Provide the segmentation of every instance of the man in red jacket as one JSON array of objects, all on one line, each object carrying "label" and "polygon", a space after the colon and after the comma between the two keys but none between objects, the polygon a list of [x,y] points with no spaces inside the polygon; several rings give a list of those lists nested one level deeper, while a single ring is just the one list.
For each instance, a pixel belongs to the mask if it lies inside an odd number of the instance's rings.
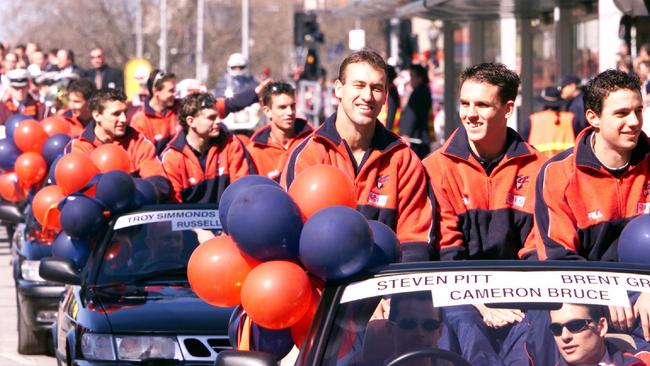
[{"label": "man in red jacket", "polygon": [[255,163],[258,173],[278,181],[290,151],[312,132],[312,127],[304,120],[296,117],[295,89],[290,85],[283,82],[275,82],[268,85],[262,92],[263,110],[269,120],[269,124],[257,130],[253,135],[247,147]]},{"label": "man in red jacket", "polygon": [[362,50],[349,55],[341,64],[338,79],[335,83],[335,95],[340,101],[337,112],[331,116],[313,133],[294,149],[282,174],[281,183],[284,187],[289,187],[297,175],[307,167],[319,164],[325,164],[337,167],[352,177],[357,190],[357,209],[367,218],[381,221],[395,231],[402,247],[402,261],[428,261],[434,254],[431,245],[434,239],[433,203],[428,195],[425,173],[418,157],[400,138],[389,131],[377,119],[387,96],[386,62],[374,51]]}]

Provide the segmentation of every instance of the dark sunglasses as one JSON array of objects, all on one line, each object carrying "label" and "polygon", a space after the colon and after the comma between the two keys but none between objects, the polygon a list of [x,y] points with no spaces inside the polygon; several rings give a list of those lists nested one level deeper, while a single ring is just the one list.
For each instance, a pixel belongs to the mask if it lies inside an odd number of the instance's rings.
[{"label": "dark sunglasses", "polygon": [[294,88],[289,84],[285,82],[275,82],[270,84],[269,83],[268,90],[272,93],[292,93],[294,92]]},{"label": "dark sunglasses", "polygon": [[441,322],[435,319],[430,319],[419,321],[410,318],[406,318],[397,322],[398,327],[405,330],[412,330],[416,329],[419,325],[423,331],[432,332],[440,328]]},{"label": "dark sunglasses", "polygon": [[163,70],[157,72],[153,80],[152,84],[154,88],[158,85],[156,84],[167,75]]},{"label": "dark sunglasses", "polygon": [[214,98],[211,96],[206,96],[203,100],[200,106],[199,110],[207,108],[211,109],[215,109],[216,108],[215,106],[216,102]]},{"label": "dark sunglasses", "polygon": [[550,330],[554,336],[561,336],[564,327],[566,327],[568,331],[574,334],[581,332],[587,329],[589,325],[593,320],[591,319],[575,319],[577,320],[572,320],[565,323],[552,323],[548,326]]}]

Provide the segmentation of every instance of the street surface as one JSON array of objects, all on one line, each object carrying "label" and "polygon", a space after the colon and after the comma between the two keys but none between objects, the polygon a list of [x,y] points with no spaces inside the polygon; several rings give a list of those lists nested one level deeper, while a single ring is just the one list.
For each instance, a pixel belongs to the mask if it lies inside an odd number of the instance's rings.
[{"label": "street surface", "polygon": [[16,303],[14,284],[12,273],[12,268],[10,263],[11,255],[7,235],[4,227],[1,227],[0,232],[0,329],[3,329],[0,333],[0,366],[26,365],[53,366],[56,362],[53,357],[43,356],[27,356],[18,354],[16,350],[18,341]]}]

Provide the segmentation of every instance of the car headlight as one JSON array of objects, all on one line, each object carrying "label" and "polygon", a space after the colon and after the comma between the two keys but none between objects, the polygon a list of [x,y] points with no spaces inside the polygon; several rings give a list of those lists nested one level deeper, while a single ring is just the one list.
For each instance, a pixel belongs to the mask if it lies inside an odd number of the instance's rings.
[{"label": "car headlight", "polygon": [[29,281],[34,281],[43,282],[45,281],[39,274],[40,261],[27,260],[23,260],[20,265],[22,278]]},{"label": "car headlight", "polygon": [[81,350],[83,355],[86,359],[97,360],[116,360],[114,350],[113,339],[111,335],[104,334],[84,333],[81,340]]},{"label": "car headlight", "polygon": [[132,361],[142,361],[150,359],[171,359],[182,360],[180,348],[175,338],[163,336],[116,336],[117,354],[119,360]]}]

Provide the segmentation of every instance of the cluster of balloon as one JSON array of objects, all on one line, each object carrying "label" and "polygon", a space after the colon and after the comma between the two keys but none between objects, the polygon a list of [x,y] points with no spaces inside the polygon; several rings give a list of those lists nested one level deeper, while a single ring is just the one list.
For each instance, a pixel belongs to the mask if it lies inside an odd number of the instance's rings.
[{"label": "cluster of balloon", "polygon": [[[231,327],[238,328],[242,318],[248,318],[252,323],[252,349],[260,350],[274,341],[283,340],[289,334],[296,345],[301,346],[317,309],[325,281],[351,276],[366,268],[397,262],[402,258],[396,234],[384,224],[367,219],[355,210],[357,195],[353,180],[343,171],[329,165],[315,165],[298,174],[286,193],[274,180],[259,176],[247,176],[236,181],[225,190],[219,203],[219,217],[225,234],[207,241],[195,248],[188,264],[188,277],[192,288],[199,297],[215,306],[239,306],[231,319]],[[284,356],[284,348],[277,345],[275,355]]]},{"label": "cluster of balloon", "polygon": [[8,118],[5,124],[6,137],[0,140],[0,178],[0,195],[4,199],[11,202],[17,202],[25,199],[29,190],[38,186],[47,176],[48,168],[58,155],[62,154],[65,146],[70,139],[68,135],[69,129],[67,122],[57,119],[47,119],[42,122],[38,122],[20,114],[14,114]]}]

